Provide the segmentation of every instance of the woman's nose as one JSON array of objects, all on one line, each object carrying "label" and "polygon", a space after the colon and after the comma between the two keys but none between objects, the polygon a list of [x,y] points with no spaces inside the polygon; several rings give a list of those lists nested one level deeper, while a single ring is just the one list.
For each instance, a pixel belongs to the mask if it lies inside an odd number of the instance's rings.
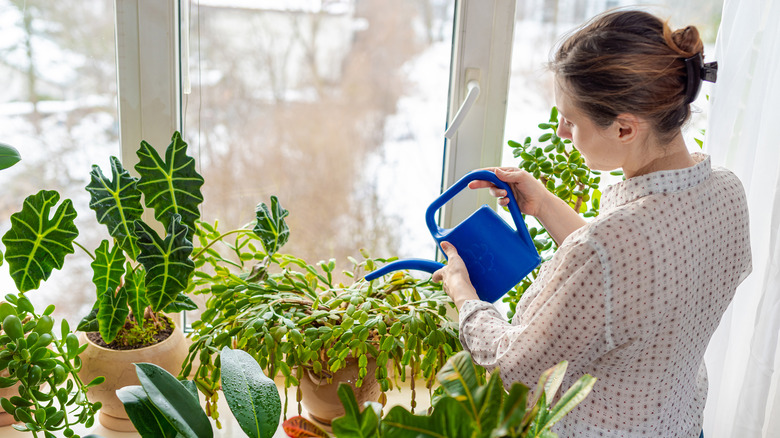
[{"label": "woman's nose", "polygon": [[563,139],[567,139],[571,140],[571,134],[570,130],[565,127],[563,123],[560,123],[557,128],[556,133],[557,136]]}]

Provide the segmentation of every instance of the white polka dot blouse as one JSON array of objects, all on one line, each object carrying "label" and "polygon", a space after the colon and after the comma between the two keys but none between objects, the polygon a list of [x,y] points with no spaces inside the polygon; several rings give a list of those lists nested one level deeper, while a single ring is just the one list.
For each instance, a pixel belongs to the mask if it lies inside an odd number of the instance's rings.
[{"label": "white polka dot blouse", "polygon": [[631,178],[607,188],[603,193],[601,215],[567,237],[519,302],[511,325],[490,303],[468,300],[461,309],[460,336],[463,347],[471,353],[474,361],[492,371],[497,366],[506,385],[518,380],[533,388],[541,372],[566,359],[570,363],[562,388],[567,389],[585,372],[599,378],[589,396],[553,429],[562,437],[699,437],[707,389],[707,379],[703,359],[705,349],[736,289],[752,269],[745,190],[734,174],[722,168],[712,169],[709,156],[694,154],[695,166],[684,169],[661,171]]}]

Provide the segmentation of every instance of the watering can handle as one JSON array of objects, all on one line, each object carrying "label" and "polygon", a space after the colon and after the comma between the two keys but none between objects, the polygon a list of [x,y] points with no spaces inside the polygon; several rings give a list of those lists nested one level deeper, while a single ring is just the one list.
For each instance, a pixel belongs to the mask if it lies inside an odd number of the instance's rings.
[{"label": "watering can handle", "polygon": [[510,187],[507,183],[499,179],[494,172],[487,170],[475,170],[465,175],[448,189],[427,208],[426,215],[426,223],[432,235],[438,241],[444,233],[445,230],[438,226],[435,219],[435,213],[438,210],[462,190],[472,181],[479,180],[483,180],[491,182],[499,188],[506,191],[509,202],[508,207],[516,227],[517,231],[525,242],[532,247],[534,245],[526,226],[516,200]]}]

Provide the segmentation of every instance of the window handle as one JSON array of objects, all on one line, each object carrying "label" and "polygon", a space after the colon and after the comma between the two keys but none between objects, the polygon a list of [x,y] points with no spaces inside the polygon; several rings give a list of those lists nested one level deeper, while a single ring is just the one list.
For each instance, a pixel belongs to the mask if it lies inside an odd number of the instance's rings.
[{"label": "window handle", "polygon": [[467,95],[462,105],[458,110],[449,126],[444,134],[447,139],[452,139],[468,113],[480,94],[480,88],[478,80],[470,80],[467,84]]}]

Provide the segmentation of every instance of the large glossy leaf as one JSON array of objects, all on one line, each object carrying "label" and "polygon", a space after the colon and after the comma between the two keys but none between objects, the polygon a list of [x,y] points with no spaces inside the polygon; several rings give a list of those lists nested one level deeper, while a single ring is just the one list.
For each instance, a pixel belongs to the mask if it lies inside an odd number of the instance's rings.
[{"label": "large glossy leaf", "polygon": [[177,434],[176,429],[154,405],[150,400],[148,396],[141,386],[127,386],[116,391],[116,395],[123,404],[124,408],[127,413],[129,418],[142,438],[175,438]]},{"label": "large glossy leaf", "polygon": [[345,410],[345,415],[334,419],[332,423],[332,429],[335,435],[341,438],[362,438],[377,437],[379,432],[379,421],[381,412],[378,414],[370,405],[361,411],[353,391],[352,387],[342,382],[337,389],[337,394]]},{"label": "large glossy leaf", "polygon": [[321,428],[307,419],[301,416],[296,416],[291,418],[290,418],[283,423],[283,429],[287,436],[293,438],[329,438],[329,435]]},{"label": "large glossy leaf", "polygon": [[17,149],[9,145],[0,143],[0,170],[8,168],[12,166],[21,160],[21,157]]},{"label": "large glossy leaf", "polygon": [[393,407],[384,418],[381,425],[383,438],[406,438],[410,437],[423,438],[428,438],[471,437],[474,429],[474,423],[471,419],[469,414],[458,401],[450,397],[444,397],[435,406],[430,416],[412,414],[400,406]]},{"label": "large glossy leaf", "polygon": [[569,388],[550,411],[550,414],[546,420],[545,424],[545,428],[551,427],[579,404],[591,391],[597,379],[589,375],[584,375],[573,385]]},{"label": "large glossy leaf", "polygon": [[289,237],[289,229],[284,219],[289,215],[288,210],[284,209],[278,201],[277,196],[271,196],[271,206],[270,211],[266,203],[261,203],[256,210],[256,217],[257,221],[253,231],[260,237],[266,252],[269,256],[275,254],[287,241]]},{"label": "large glossy leaf", "polygon": [[150,305],[146,295],[146,287],[144,283],[145,279],[145,271],[141,269],[134,270],[129,262],[125,265],[125,288],[127,292],[129,306],[137,323],[142,324],[144,313],[144,309]]},{"label": "large glossy leaf", "polygon": [[99,301],[96,301],[92,309],[88,315],[83,318],[79,323],[77,327],[77,331],[88,332],[99,332],[99,323],[97,317],[100,306]]},{"label": "large glossy leaf", "polygon": [[135,236],[133,232],[133,225],[135,221],[140,219],[144,209],[141,204],[141,193],[137,187],[137,179],[131,176],[116,157],[110,157],[111,165],[112,179],[106,178],[98,166],[93,165],[90,173],[91,181],[85,188],[91,195],[90,208],[96,212],[98,222],[107,226],[110,235],[115,238],[121,248],[133,259],[137,258],[138,250],[135,244]]},{"label": "large glossy leaf", "polygon": [[107,290],[102,293],[98,300],[99,307],[97,315],[100,335],[106,343],[111,343],[115,338],[118,332],[124,325],[129,312],[127,301],[127,292],[125,288],[121,286],[117,291],[111,290]]},{"label": "large glossy leaf", "polygon": [[161,367],[148,363],[137,363],[135,368],[140,382],[149,399],[182,436],[186,438],[213,438],[213,432],[210,421],[200,406],[198,398],[193,396],[187,388],[173,376]]},{"label": "large glossy leaf", "polygon": [[498,372],[496,370],[491,376],[487,384],[479,387],[474,390],[474,401],[477,408],[477,414],[475,418],[478,428],[481,432],[478,436],[485,437],[489,437],[498,424],[505,393],[502,381]]},{"label": "large glossy leaf", "polygon": [[448,394],[463,404],[471,418],[476,420],[478,416],[478,410],[474,396],[474,391],[479,385],[475,368],[469,353],[465,351],[461,351],[450,358],[438,374],[437,377],[442,386]]},{"label": "large glossy leaf", "polygon": [[91,264],[93,271],[93,278],[92,280],[96,287],[98,293],[97,297],[100,299],[100,293],[107,290],[114,291],[119,287],[124,271],[123,265],[125,260],[124,254],[118,245],[109,251],[109,244],[108,240],[103,240],[95,252],[95,259]]},{"label": "large glossy leaf", "polygon": [[257,362],[250,354],[242,350],[232,350],[225,346],[220,353],[222,387],[227,403],[243,431],[251,438],[271,438],[275,433],[279,424],[281,413],[281,400],[275,382],[266,376]]},{"label": "large glossy leaf", "polygon": [[509,393],[505,396],[501,411],[501,420],[498,426],[498,431],[504,431],[501,435],[507,435],[507,431],[523,426],[523,421],[526,411],[529,388],[519,382],[514,382],[510,388]]},{"label": "large glossy leaf", "polygon": [[134,166],[140,177],[138,188],[144,195],[145,205],[153,209],[155,213],[155,218],[159,221],[168,229],[174,215],[179,215],[183,224],[187,225],[188,231],[187,238],[191,240],[194,233],[196,220],[200,218],[199,205],[204,200],[200,189],[204,182],[202,177],[196,170],[195,159],[187,155],[187,145],[183,140],[179,132],[175,132],[167,149],[164,162],[153,147],[143,140],[137,153],[140,161]]},{"label": "large glossy leaf", "polygon": [[20,292],[37,289],[41,281],[46,280],[54,269],[61,269],[66,255],[74,252],[72,241],[78,236],[78,231],[74,223],[76,212],[69,198],[63,201],[52,215],[52,210],[58,203],[60,196],[56,191],[41,191],[25,199],[22,210],[10,216],[11,228],[3,237],[2,241],[6,247],[5,257],[9,265],[10,274]]},{"label": "large glossy leaf", "polygon": [[194,262],[189,258],[193,248],[192,244],[186,237],[188,228],[180,223],[180,219],[177,214],[171,222],[165,239],[161,239],[154,230],[141,221],[136,221],[135,228],[137,234],[140,253],[138,260],[143,266],[146,271],[145,283],[147,298],[154,312],[160,311],[176,299],[177,295],[186,288],[191,274],[194,269]]}]

